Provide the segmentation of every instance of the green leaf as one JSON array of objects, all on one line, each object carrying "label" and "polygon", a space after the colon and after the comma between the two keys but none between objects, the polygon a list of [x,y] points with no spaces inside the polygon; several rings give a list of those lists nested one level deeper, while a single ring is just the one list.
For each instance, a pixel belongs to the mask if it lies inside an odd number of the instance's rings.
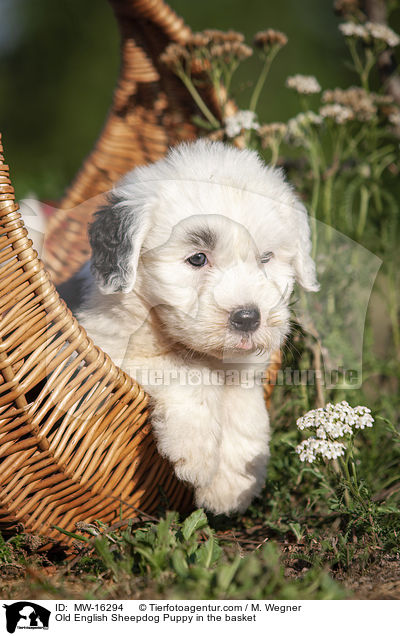
[{"label": "green leaf", "polygon": [[376,510],[380,513],[391,514],[400,514],[400,510],[398,507],[387,505],[383,505],[385,506],[378,506]]},{"label": "green leaf", "polygon": [[294,523],[289,523],[289,527],[293,533],[296,538],[297,541],[300,542],[303,536],[303,532],[299,523],[297,522],[292,522]]},{"label": "green leaf", "polygon": [[196,552],[196,558],[198,565],[208,568],[215,564],[218,561],[222,554],[222,548],[218,544],[214,537],[210,537]]},{"label": "green leaf", "polygon": [[109,548],[109,544],[107,538],[103,537],[100,537],[94,541],[94,546],[98,554],[104,562],[105,566],[111,570],[115,575],[118,575],[118,568],[116,562],[112,553]]},{"label": "green leaf", "polygon": [[155,542],[155,534],[147,529],[141,530],[143,529],[140,529],[135,532],[134,537],[134,541],[135,543],[140,542],[149,545],[153,546]]},{"label": "green leaf", "polygon": [[222,565],[219,569],[217,574],[217,578],[218,586],[222,591],[226,591],[230,585],[238,569],[241,562],[241,559],[239,555],[237,555],[232,563],[228,565]]},{"label": "green leaf", "polygon": [[171,557],[173,567],[175,571],[178,575],[182,577],[186,577],[189,570],[189,567],[185,556],[182,550],[176,549],[172,554],[172,559]]},{"label": "green leaf", "polygon": [[60,527],[53,525],[55,526],[51,526],[56,529],[63,534],[70,537],[84,542],[89,542],[90,538],[79,535],[79,534],[67,531]]},{"label": "green leaf", "polygon": [[206,516],[203,510],[200,509],[193,512],[185,521],[182,526],[182,533],[185,540],[188,540],[192,536],[194,532],[208,525],[208,521]]},{"label": "green leaf", "polygon": [[[157,559],[155,554],[148,549],[140,546],[136,546],[135,551],[139,553],[150,565],[153,569],[158,570],[160,569],[160,564]],[[161,555],[156,555],[159,556]]]}]

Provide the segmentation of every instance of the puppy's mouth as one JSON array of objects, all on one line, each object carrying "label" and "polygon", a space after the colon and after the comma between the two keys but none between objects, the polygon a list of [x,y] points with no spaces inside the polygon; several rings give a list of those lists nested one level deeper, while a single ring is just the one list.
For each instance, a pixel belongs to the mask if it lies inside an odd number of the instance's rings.
[{"label": "puppy's mouth", "polygon": [[234,348],[238,350],[249,351],[253,351],[257,348],[256,347],[253,342],[251,336],[248,334],[244,334],[240,337],[239,341]]},{"label": "puppy's mouth", "polygon": [[287,329],[283,321],[276,321],[272,324],[264,325],[261,329],[257,329],[253,332],[238,331],[236,334],[231,332],[225,343],[225,351],[231,350],[231,354],[235,352],[239,355],[259,353],[270,351],[279,348],[287,332]]},{"label": "puppy's mouth", "polygon": [[256,352],[260,349],[260,345],[254,339],[251,334],[244,332],[235,334],[233,338],[231,332],[229,337],[225,340],[224,347],[224,354],[232,355],[251,354]]}]

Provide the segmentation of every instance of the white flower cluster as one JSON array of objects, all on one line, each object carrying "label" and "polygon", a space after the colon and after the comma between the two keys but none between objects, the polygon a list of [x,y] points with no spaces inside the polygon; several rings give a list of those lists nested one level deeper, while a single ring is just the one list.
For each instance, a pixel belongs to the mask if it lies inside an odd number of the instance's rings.
[{"label": "white flower cluster", "polygon": [[258,129],[259,125],[257,122],[257,115],[253,111],[247,110],[239,110],[233,115],[225,118],[225,132],[229,138],[233,138],[237,136],[244,130]]},{"label": "white flower cluster", "polygon": [[400,36],[387,26],[382,24],[371,22],[366,22],[365,27],[373,38],[383,41],[390,47],[397,47],[400,43]]},{"label": "white flower cluster", "polygon": [[296,145],[301,145],[301,139],[307,136],[310,131],[309,127],[313,125],[318,126],[322,124],[323,118],[312,111],[300,112],[297,116],[289,120],[287,124],[287,133],[286,137],[288,142],[292,142]]},{"label": "white flower cluster", "polygon": [[359,24],[356,24],[352,22],[346,22],[339,25],[339,29],[344,36],[349,37],[356,37],[365,39],[368,37],[368,33],[364,26]]},{"label": "white flower cluster", "polygon": [[398,112],[391,113],[388,117],[390,123],[397,127],[400,127],[400,111],[396,111]]},{"label": "white flower cluster", "polygon": [[327,118],[333,119],[339,125],[354,119],[354,112],[348,107],[340,104],[334,103],[336,104],[328,104],[322,107],[319,112],[322,117]]},{"label": "white flower cluster", "polygon": [[321,92],[321,87],[317,80],[314,76],[307,76],[298,74],[287,78],[286,83],[287,87],[295,90],[299,93],[304,94],[313,94]]},{"label": "white flower cluster", "polygon": [[339,25],[339,29],[345,37],[354,37],[368,40],[371,38],[385,42],[389,47],[397,47],[400,43],[400,39],[399,35],[386,25],[374,22],[367,22],[363,25],[350,22],[346,22]]},{"label": "white flower cluster", "polygon": [[310,411],[297,420],[297,426],[300,430],[315,429],[316,437],[311,437],[305,440],[296,447],[296,451],[300,456],[300,460],[312,463],[319,456],[326,459],[333,459],[344,454],[345,446],[342,442],[333,441],[339,438],[352,435],[355,429],[363,429],[367,427],[372,427],[374,421],[368,408],[364,406],[351,407],[345,400],[337,404],[328,403],[324,408],[320,408]]},{"label": "white flower cluster", "polygon": [[312,463],[317,457],[319,455],[326,459],[335,459],[338,457],[343,455],[345,450],[345,446],[343,443],[324,440],[314,438],[310,438],[305,440],[296,447],[296,451],[299,455],[302,462],[308,461],[306,462]]}]

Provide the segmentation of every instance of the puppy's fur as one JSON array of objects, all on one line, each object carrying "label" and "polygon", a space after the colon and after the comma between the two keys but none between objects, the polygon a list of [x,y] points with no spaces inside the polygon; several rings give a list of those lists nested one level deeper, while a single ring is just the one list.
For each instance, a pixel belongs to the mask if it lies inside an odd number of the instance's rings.
[{"label": "puppy's fur", "polygon": [[[268,362],[268,354],[279,348],[288,330],[288,302],[295,280],[307,290],[317,290],[314,264],[310,256],[310,234],[306,212],[279,170],[266,167],[255,153],[204,141],[179,146],[155,164],[133,170],[114,188],[109,198],[109,204],[98,212],[90,230],[92,250],[92,269],[95,279],[78,316],[92,338],[112,359],[140,382],[152,396],[153,408],[152,422],[159,449],[173,464],[177,475],[194,486],[196,503],[217,514],[244,510],[263,487],[268,456],[269,423],[260,383],[249,388],[231,380],[235,372],[253,373]],[[233,322],[232,316],[244,309],[258,312],[259,324],[254,319],[251,328]],[[198,267],[187,260],[196,254],[205,254],[206,262]],[[212,371],[217,374],[218,382],[210,381]]]}]

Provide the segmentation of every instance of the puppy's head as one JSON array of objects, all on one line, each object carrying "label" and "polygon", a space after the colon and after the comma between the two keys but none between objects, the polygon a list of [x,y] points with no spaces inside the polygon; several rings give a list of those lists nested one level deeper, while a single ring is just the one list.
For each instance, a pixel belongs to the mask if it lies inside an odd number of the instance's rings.
[{"label": "puppy's head", "polygon": [[280,171],[266,167],[254,152],[238,150],[220,143],[201,141],[172,149],[166,158],[152,165],[134,170],[115,188],[106,207],[99,211],[90,229],[93,268],[103,293],[138,291],[160,318],[159,323],[168,338],[197,352],[221,358],[228,355],[272,350],[279,347],[288,330],[289,317],[288,302],[295,280],[308,291],[318,290],[314,264],[310,255],[311,245],[307,214]]}]

